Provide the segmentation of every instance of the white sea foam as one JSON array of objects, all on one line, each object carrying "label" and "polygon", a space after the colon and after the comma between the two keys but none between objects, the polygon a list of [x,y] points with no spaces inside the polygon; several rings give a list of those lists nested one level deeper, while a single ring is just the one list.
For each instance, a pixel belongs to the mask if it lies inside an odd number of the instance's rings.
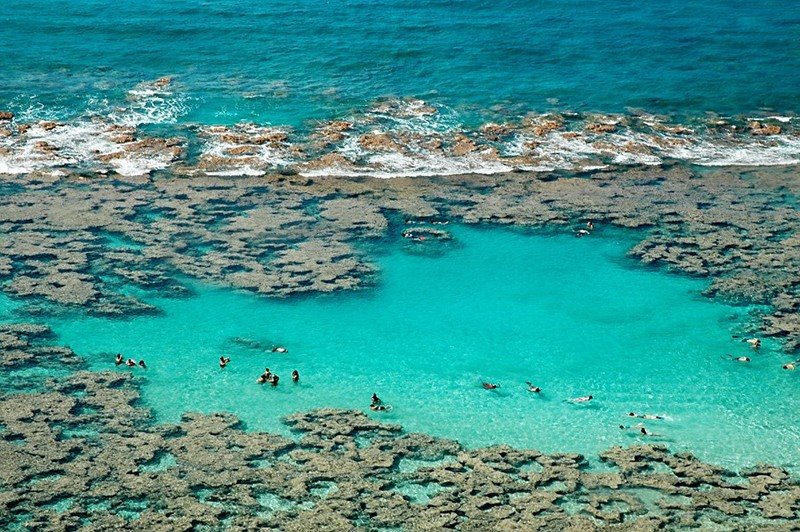
[{"label": "white sea foam", "polygon": [[[711,128],[693,123],[692,128],[670,125],[665,118],[639,114],[627,117],[565,115],[557,118],[556,130],[535,130],[529,123],[539,124],[535,117],[519,125],[503,125],[498,138],[482,130],[464,131],[456,112],[442,106],[435,107],[421,100],[401,99],[382,101],[362,112],[346,117],[353,127],[323,146],[317,136],[290,142],[288,129],[245,123],[232,126],[203,126],[197,133],[204,143],[197,170],[219,176],[258,176],[287,167],[307,176],[369,176],[380,177],[502,173],[518,169],[530,171],[581,171],[631,165],[660,165],[667,159],[708,166],[759,166],[800,164],[800,137],[791,127],[797,116],[774,116],[746,119],[756,121],[772,120],[784,124],[781,135],[754,136],[740,129]],[[0,173],[19,174],[35,171],[55,172],[60,168],[86,168],[115,171],[124,175],[139,175],[170,167],[177,157],[173,145],[157,140],[143,142],[139,127],[144,124],[178,122],[188,109],[188,100],[163,81],[141,84],[127,93],[125,104],[116,106],[103,99],[89,102],[90,111],[80,119],[64,121],[55,128],[36,122],[44,117],[57,118],[64,110],[43,108],[34,98],[14,103],[16,125],[0,124],[13,134],[0,137]],[[586,124],[599,122],[615,124],[614,132],[587,132]],[[17,132],[16,124],[32,124],[28,132]],[[461,149],[467,152],[457,156],[452,151]]]}]

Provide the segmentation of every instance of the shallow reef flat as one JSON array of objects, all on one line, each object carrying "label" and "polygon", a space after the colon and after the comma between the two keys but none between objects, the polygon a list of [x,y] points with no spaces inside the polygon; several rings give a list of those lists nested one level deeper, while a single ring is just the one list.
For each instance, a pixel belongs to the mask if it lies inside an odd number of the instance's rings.
[{"label": "shallow reef flat", "polygon": [[796,167],[702,170],[676,165],[568,175],[557,173],[514,173],[486,176],[456,176],[432,178],[317,178],[276,175],[248,178],[167,175],[153,178],[20,176],[0,176],[0,228],[9,238],[0,239],[0,272],[3,292],[25,300],[26,311],[44,315],[67,307],[95,314],[120,316],[159,311],[124,288],[134,286],[180,297],[191,292],[182,280],[189,278],[273,296],[355,289],[372,285],[378,273],[370,249],[371,242],[400,237],[406,227],[418,232],[437,222],[448,221],[572,232],[591,219],[597,225],[637,229],[641,239],[629,252],[643,262],[711,280],[705,294],[733,302],[765,305],[764,315],[752,326],[764,335],[778,338],[790,354],[800,345],[800,278],[800,239],[798,225]]},{"label": "shallow reef flat", "polygon": [[501,446],[468,450],[456,442],[403,431],[353,411],[319,410],[288,417],[293,437],[249,431],[231,414],[186,414],[178,424],[157,424],[140,400],[137,381],[128,374],[92,371],[71,349],[58,345],[46,323],[48,316],[81,312],[122,318],[160,311],[138,295],[136,288],[178,298],[191,295],[191,279],[278,297],[370,287],[379,280],[373,243],[402,237],[411,245],[444,245],[449,237],[444,222],[499,225],[571,233],[586,223],[634,229],[639,238],[629,254],[645,263],[710,279],[706,295],[727,301],[762,304],[764,311],[749,324],[753,332],[778,339],[790,355],[800,346],[800,241],[796,198],[800,188],[795,167],[702,170],[676,165],[566,175],[556,172],[390,179],[271,175],[253,178],[169,174],[132,178],[76,174],[60,177],[33,174],[0,177],[0,287],[15,305],[8,315],[17,322],[0,325],[0,526],[9,529],[204,529],[269,527],[289,530],[366,528],[370,530],[459,528],[463,530],[712,528],[746,530],[794,530],[800,513],[800,486],[781,468],[764,465],[733,473],[657,445],[613,448],[591,459],[575,454],[547,454]]},{"label": "shallow reef flat", "polygon": [[25,392],[0,396],[0,524],[4,529],[69,530],[147,529],[192,530],[243,529],[320,530],[430,530],[593,529],[646,530],[684,528],[754,530],[795,530],[800,506],[800,488],[784,469],[763,465],[733,473],[704,463],[687,453],[674,454],[658,445],[611,448],[593,460],[577,454],[547,454],[503,446],[467,450],[455,441],[403,432],[399,426],[380,423],[359,412],[325,409],[289,416],[285,422],[292,428],[292,437],[250,432],[231,414],[185,414],[178,424],[153,424],[148,410],[141,408],[136,384],[129,373],[82,371],[80,360],[69,349],[53,345],[47,327],[20,323],[0,327],[1,362],[6,369],[20,365],[67,366],[73,373],[62,379],[45,378]]}]

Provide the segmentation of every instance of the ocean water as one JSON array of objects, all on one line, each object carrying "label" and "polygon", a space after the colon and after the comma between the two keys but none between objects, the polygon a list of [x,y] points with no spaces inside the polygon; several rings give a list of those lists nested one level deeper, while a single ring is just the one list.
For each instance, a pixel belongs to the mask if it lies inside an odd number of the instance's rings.
[{"label": "ocean water", "polygon": [[[19,121],[60,120],[69,125],[49,135],[39,131],[29,142],[0,137],[0,146],[14,156],[0,153],[0,172],[20,173],[44,167],[79,165],[119,148],[101,140],[107,124],[128,124],[148,133],[185,136],[189,154],[215,154],[227,148],[202,135],[203,126],[247,122],[284,128],[292,132],[291,144],[311,153],[307,136],[322,120],[343,119],[355,122],[357,133],[375,130],[403,133],[474,131],[487,122],[504,122],[551,111],[649,116],[643,123],[602,140],[602,148],[586,142],[547,138],[526,164],[434,156],[400,138],[401,153],[373,153],[354,142],[338,144],[332,151],[362,165],[354,169],[326,165],[318,174],[406,175],[584,168],[609,163],[655,164],[673,158],[698,164],[725,165],[795,164],[800,160],[800,139],[731,139],[731,133],[704,130],[708,117],[774,117],[786,129],[797,131],[800,96],[800,3],[771,0],[752,2],[724,0],[653,2],[602,0],[590,3],[573,0],[436,0],[421,3],[404,0],[277,0],[266,2],[235,0],[135,0],[111,4],[101,0],[4,0],[0,17],[0,110],[14,111]],[[296,163],[290,151],[261,153],[262,167],[239,161],[228,173],[260,173]],[[376,113],[376,102],[407,102],[423,101],[438,111],[435,118],[414,116],[414,112]],[[111,165],[119,173],[134,175],[169,166],[170,162],[153,155]],[[700,137],[691,141],[648,128],[663,120],[687,124]],[[37,160],[36,141],[58,146],[61,157],[47,164]],[[519,154],[531,139],[515,136],[497,146],[502,155]],[[154,87],[150,82],[165,75],[174,79],[169,87]]]},{"label": "ocean water", "polygon": [[524,111],[550,109],[552,98],[571,109],[619,113],[629,106],[656,112],[701,113],[707,111],[746,113],[767,107],[778,112],[797,112],[800,90],[800,3],[774,0],[751,2],[724,0],[653,2],[605,0],[590,3],[573,0],[436,0],[421,3],[404,0],[275,0],[267,2],[236,0],[136,0],[111,4],[102,0],[5,0],[0,18],[4,28],[0,35],[0,101],[19,109],[33,104],[77,114],[105,99],[113,106],[137,83],[168,75],[177,77],[185,99],[183,120],[202,123],[232,123],[242,119],[297,126],[310,119],[324,119],[383,96],[418,97],[466,111],[501,105],[520,106]]},{"label": "ocean water", "polygon": [[[131,370],[142,379],[143,400],[160,421],[176,421],[184,411],[231,411],[253,429],[284,431],[280,417],[320,406],[368,410],[372,392],[392,406],[391,412],[369,413],[379,419],[403,424],[404,428],[457,439],[470,446],[503,443],[546,451],[575,451],[591,455],[618,443],[661,442],[734,469],[761,461],[797,467],[800,433],[793,413],[800,406],[794,374],[780,369],[786,358],[770,341],[754,353],[737,335],[752,309],[715,303],[699,295],[705,282],[644,267],[624,255],[632,242],[628,235],[604,229],[588,238],[453,226],[458,245],[449,246],[441,257],[418,253],[399,243],[387,244],[379,261],[381,277],[377,287],[359,292],[278,300],[201,285],[189,299],[151,299],[165,314],[124,320],[73,317],[49,320],[60,339],[86,358],[93,369],[127,371],[113,366],[114,353],[148,361],[148,369]],[[657,436],[642,437],[618,427],[637,423],[626,416],[629,411],[661,415],[668,419],[643,422]],[[282,378],[277,388],[255,382],[266,366]],[[564,400],[590,394],[596,399],[586,405],[569,404]],[[751,356],[750,365],[730,361],[726,355]],[[233,358],[227,369],[217,367],[221,354]],[[526,391],[526,380],[543,388],[539,395]],[[287,346],[288,354],[269,353],[271,345]],[[482,389],[483,381],[501,384],[495,391]],[[290,372],[298,369],[301,383],[291,383]]]}]

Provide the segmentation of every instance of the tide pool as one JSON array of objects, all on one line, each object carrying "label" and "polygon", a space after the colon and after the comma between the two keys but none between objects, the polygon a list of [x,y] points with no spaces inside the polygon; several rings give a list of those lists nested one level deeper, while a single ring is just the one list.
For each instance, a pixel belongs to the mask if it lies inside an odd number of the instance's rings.
[{"label": "tide pool", "polygon": [[[500,443],[546,451],[573,451],[592,455],[615,444],[662,442],[716,463],[737,468],[762,461],[795,467],[800,433],[791,413],[800,406],[795,375],[780,368],[787,358],[768,344],[754,353],[735,335],[751,309],[720,304],[699,296],[705,282],[646,268],[624,256],[632,242],[624,234],[602,231],[587,238],[452,226],[457,243],[440,256],[409,253],[408,244],[388,243],[378,262],[381,273],[377,287],[360,292],[278,300],[201,285],[189,299],[151,299],[165,314],[125,320],[67,317],[49,321],[63,342],[89,361],[93,370],[114,369],[113,353],[147,361],[149,368],[132,370],[143,378],[143,400],[161,422],[176,421],[184,411],[230,411],[241,417],[249,428],[286,432],[279,419],[290,413],[322,407],[367,409],[373,392],[393,407],[391,412],[371,414],[382,420],[403,424],[406,429],[454,438],[470,446]],[[644,422],[648,429],[662,437],[641,437],[618,427],[636,423],[625,415],[631,411],[664,415],[668,420]],[[266,366],[282,377],[278,388],[254,382]],[[565,399],[590,394],[596,399],[584,407],[567,403]],[[727,354],[752,356],[748,366],[720,358]],[[274,345],[286,345],[288,354],[271,353],[262,348]],[[528,392],[524,382],[529,380],[544,390],[538,395]],[[220,354],[233,358],[226,370],[217,367]],[[499,382],[499,390],[483,390],[481,381]],[[300,384],[291,383],[291,370],[300,371]]]}]

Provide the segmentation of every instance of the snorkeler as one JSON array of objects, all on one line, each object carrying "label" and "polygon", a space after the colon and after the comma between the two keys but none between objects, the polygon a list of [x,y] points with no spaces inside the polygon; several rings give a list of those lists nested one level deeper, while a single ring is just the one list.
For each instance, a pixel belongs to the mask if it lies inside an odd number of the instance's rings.
[{"label": "snorkeler", "polygon": [[129,367],[135,367],[137,362],[132,359],[129,359],[124,363]]},{"label": "snorkeler", "polygon": [[531,382],[527,381],[526,381],[526,383],[528,387],[528,391],[534,393],[539,393],[541,392],[541,388],[537,386],[534,386]]},{"label": "snorkeler", "polygon": [[792,371],[796,369],[797,364],[800,363],[800,361],[793,361],[795,362],[790,362],[782,366],[783,369]]},{"label": "snorkeler", "polygon": [[650,432],[641,424],[634,425],[636,426],[631,426],[619,425],[620,430],[630,430],[635,431],[641,435],[646,436],[657,436]]},{"label": "snorkeler", "polygon": [[124,363],[124,359],[121,353],[117,353],[115,359],[115,365],[119,366],[120,365]]},{"label": "snorkeler", "polygon": [[482,382],[482,387],[487,390],[493,390],[498,388],[501,386],[498,384],[486,382]]},{"label": "snorkeler", "polygon": [[291,374],[291,378],[294,383],[300,382],[299,381],[299,373],[297,370],[293,370]]},{"label": "snorkeler", "polygon": [[627,416],[632,417],[649,420],[663,420],[666,419],[662,416],[650,414],[637,414],[633,412],[629,412]]},{"label": "snorkeler", "polygon": [[225,368],[230,361],[231,359],[228,357],[221,356],[219,360],[219,364],[220,368]]},{"label": "snorkeler", "polygon": [[594,399],[592,395],[588,395],[586,396],[585,396],[569,399],[566,401],[573,403],[586,403]]},{"label": "snorkeler", "polygon": [[585,229],[579,229],[576,233],[576,235],[575,236],[579,238],[590,234],[590,231],[589,231]]},{"label": "snorkeler", "polygon": [[285,347],[281,346],[273,346],[271,350],[271,352],[276,353],[287,353],[288,351]]},{"label": "snorkeler", "polygon": [[[731,355],[727,355],[728,359],[734,361],[742,363],[747,363],[751,361],[750,357],[744,356],[735,357]],[[727,357],[720,357],[724,359]]]},{"label": "snorkeler", "polygon": [[752,348],[756,350],[760,348],[761,344],[761,340],[757,338],[751,338],[746,340],[746,341]]},{"label": "snorkeler", "polygon": [[148,367],[143,359],[138,362],[138,366],[144,369],[145,369]]},{"label": "snorkeler", "polygon": [[390,411],[391,407],[386,405],[378,404],[374,404],[370,406],[370,410],[375,411]]}]

